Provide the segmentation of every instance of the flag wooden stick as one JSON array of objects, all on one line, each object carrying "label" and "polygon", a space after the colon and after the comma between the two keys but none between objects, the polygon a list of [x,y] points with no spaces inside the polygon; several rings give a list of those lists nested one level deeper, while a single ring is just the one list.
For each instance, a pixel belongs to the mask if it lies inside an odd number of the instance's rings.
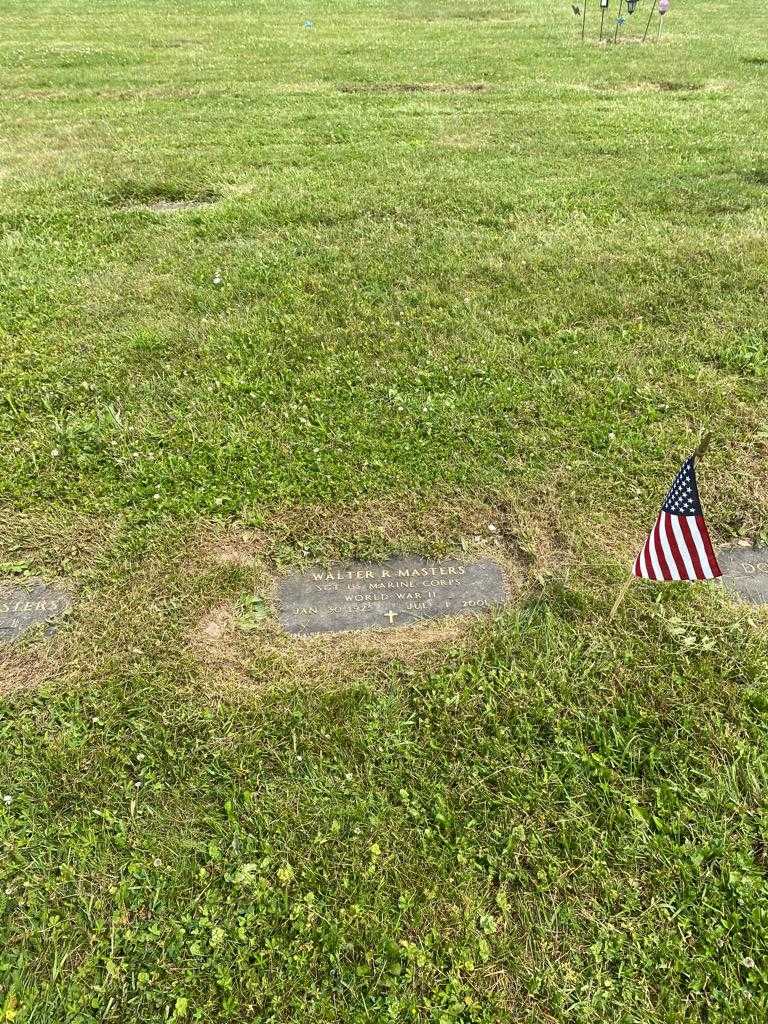
[{"label": "flag wooden stick", "polygon": [[657,0],[654,0],[648,20],[642,41],[645,42],[647,37],[652,18],[656,8]]},{"label": "flag wooden stick", "polygon": [[711,433],[706,433],[702,439],[699,445],[693,454],[693,459],[699,459],[703,457],[709,449],[712,439]]},{"label": "flag wooden stick", "polygon": [[623,585],[611,610],[608,621],[613,620],[619,608],[623,602],[631,585],[635,575],[631,574],[627,579]]},{"label": "flag wooden stick", "polygon": [[583,7],[582,25],[581,36],[581,41],[583,45],[585,38],[585,30],[586,14],[587,4],[586,0],[584,0]]},{"label": "flag wooden stick", "polygon": [[[631,573],[623,585],[618,595],[609,615],[609,621],[614,619],[615,616],[626,596],[634,578],[634,573]],[[692,459],[697,460],[703,457],[709,449],[712,439],[711,433],[706,433],[700,442],[693,454]]]},{"label": "flag wooden stick", "polygon": [[605,7],[602,7],[601,10],[600,36],[600,41],[604,40],[603,39],[603,31],[605,12]]}]

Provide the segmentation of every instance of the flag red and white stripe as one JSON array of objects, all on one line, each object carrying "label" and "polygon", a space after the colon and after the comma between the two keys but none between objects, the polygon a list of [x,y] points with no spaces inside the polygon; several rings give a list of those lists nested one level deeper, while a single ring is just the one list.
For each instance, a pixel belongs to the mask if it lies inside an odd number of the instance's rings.
[{"label": "flag red and white stripe", "polygon": [[714,579],[722,575],[704,518],[698,494],[693,457],[685,463],[672,486],[655,524],[634,564],[633,576],[656,581],[688,581]]},{"label": "flag red and white stripe", "polygon": [[636,577],[659,581],[700,580],[717,578],[722,575],[703,516],[675,516],[662,511],[642,550],[636,560],[633,571]]}]

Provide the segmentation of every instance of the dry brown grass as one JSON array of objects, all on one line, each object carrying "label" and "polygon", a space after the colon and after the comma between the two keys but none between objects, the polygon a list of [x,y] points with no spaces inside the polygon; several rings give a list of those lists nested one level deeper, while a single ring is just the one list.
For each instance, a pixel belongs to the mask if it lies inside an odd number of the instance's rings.
[{"label": "dry brown grass", "polygon": [[630,82],[580,83],[572,83],[569,87],[579,91],[584,91],[613,94],[618,93],[679,93],[724,91],[730,87],[730,83],[723,80],[712,80],[705,82],[690,82],[664,79],[666,80],[645,80]]},{"label": "dry brown grass", "polygon": [[[102,630],[90,624],[98,612],[76,597],[82,585],[96,574],[110,544],[119,530],[119,524],[90,517],[49,513],[22,513],[0,510],[0,582],[13,586],[23,585],[26,580],[34,578],[59,586],[71,592],[74,598],[73,617],[91,627],[87,631],[97,638]],[[80,669],[85,665],[95,665],[97,653],[89,642],[90,654],[84,655],[75,629],[68,625],[52,636],[44,637],[37,625],[17,641],[0,643],[0,694],[4,695],[61,681],[76,674],[87,675]],[[13,574],[2,569],[3,565],[14,568]]]},{"label": "dry brown grass", "polygon": [[144,203],[130,204],[122,208],[128,211],[143,211],[163,213],[178,212],[203,208],[211,205],[216,201],[211,199],[191,200],[174,200],[158,199],[160,200]]},{"label": "dry brown grass", "polygon": [[39,570],[39,575],[54,576],[68,575],[71,568],[92,565],[117,532],[117,522],[79,515],[25,512],[0,508],[0,563],[29,563]]},{"label": "dry brown grass", "polygon": [[531,514],[531,503],[518,504],[514,495],[484,499],[446,496],[428,505],[414,497],[402,496],[396,501],[373,501],[341,506],[325,505],[281,508],[263,511],[263,524],[258,527],[203,525],[190,548],[192,560],[246,568],[266,564],[276,567],[285,548],[305,553],[304,562],[328,562],[349,559],[383,558],[396,554],[416,553],[434,558],[474,549],[510,562],[518,568],[534,564],[541,570],[562,559],[567,542],[558,523],[547,510],[553,507],[548,488],[543,488],[535,500],[536,516]]},{"label": "dry brown grass", "polygon": [[189,638],[189,650],[198,661],[205,690],[219,695],[238,691],[249,693],[293,685],[331,689],[364,682],[383,683],[394,667],[423,672],[436,671],[450,657],[473,645],[473,636],[486,617],[468,616],[431,620],[389,630],[370,630],[299,637],[285,633],[274,618],[265,621],[258,629],[239,630],[236,601],[215,606],[194,626]]},{"label": "dry brown grass", "polygon": [[[268,525],[260,528],[205,523],[190,547],[185,573],[192,578],[211,572],[234,571],[237,592],[259,595],[269,607],[272,614],[254,628],[241,629],[238,623],[238,596],[211,603],[189,627],[189,649],[201,667],[205,688],[257,688],[298,683],[326,687],[384,677],[395,664],[429,670],[437,667],[450,654],[470,644],[488,616],[449,617],[391,629],[357,631],[301,637],[287,635],[275,620],[275,590],[282,575],[302,565],[350,560],[381,560],[394,554],[417,553],[426,557],[491,558],[503,567],[513,602],[562,557],[556,546],[557,530],[542,523],[520,530],[518,512],[511,502],[455,501],[425,506],[407,499],[397,503],[367,503],[356,506],[276,510],[264,518]],[[294,567],[280,563],[281,552],[288,548],[305,555]]]},{"label": "dry brown grass", "polygon": [[[22,691],[35,689],[61,680],[65,674],[68,660],[66,648],[54,640],[45,640],[33,641],[29,638],[23,645],[0,643],[0,697],[5,697]],[[36,646],[29,646],[32,641]]]},{"label": "dry brown grass", "polygon": [[[0,650],[4,693],[64,680],[92,681],[111,667],[148,659],[173,671],[183,689],[188,683],[207,700],[249,698],[268,689],[293,686],[342,687],[363,681],[382,682],[399,666],[406,671],[431,671],[480,642],[489,616],[444,618],[388,629],[299,637],[286,634],[277,622],[275,595],[281,576],[313,564],[352,561],[379,561],[395,555],[492,559],[503,567],[513,605],[555,577],[588,592],[606,594],[606,573],[618,562],[629,566],[646,524],[617,521],[564,521],[556,495],[563,482],[554,478],[523,506],[514,493],[470,499],[444,496],[428,504],[413,497],[340,506],[285,507],[262,510],[259,525],[210,521],[162,526],[147,548],[119,568],[111,562],[110,540],[121,532],[120,524],[61,517],[5,517],[0,560],[29,562],[29,572],[47,579],[66,578],[77,596],[70,622],[50,640],[33,637]],[[250,619],[243,603],[254,597],[262,598],[271,613],[261,622]],[[761,506],[765,482],[752,475],[749,485],[757,508]],[[708,473],[707,490],[717,491],[716,474]]]}]

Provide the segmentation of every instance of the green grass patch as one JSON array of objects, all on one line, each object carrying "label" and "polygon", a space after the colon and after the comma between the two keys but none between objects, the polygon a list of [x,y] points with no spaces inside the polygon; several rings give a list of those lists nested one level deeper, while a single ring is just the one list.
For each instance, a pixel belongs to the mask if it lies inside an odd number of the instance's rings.
[{"label": "green grass patch", "polygon": [[[700,474],[705,505],[717,540],[767,537],[766,162],[760,135],[767,58],[761,9],[713,1],[672,7],[659,45],[639,45],[649,0],[620,29],[626,46],[598,46],[596,9],[589,8],[587,46],[568,4],[343,0],[319,7],[169,0],[5,0],[0,22],[0,330],[0,564],[5,575],[68,579],[79,600],[58,636],[0,652],[0,1020],[26,1024],[111,1021],[555,1022],[763,1022],[767,1012],[766,621],[706,588],[635,588],[615,623],[606,612],[675,470],[705,427],[716,439]],[[518,602],[459,641],[446,636],[424,656],[331,661],[327,686],[297,658],[282,663],[260,644],[266,604],[251,563],[208,565],[198,549],[201,531],[251,530],[259,539],[259,573],[328,558],[457,551],[490,524],[528,576]],[[197,625],[220,606],[235,609],[241,688],[228,687],[189,641]]]}]

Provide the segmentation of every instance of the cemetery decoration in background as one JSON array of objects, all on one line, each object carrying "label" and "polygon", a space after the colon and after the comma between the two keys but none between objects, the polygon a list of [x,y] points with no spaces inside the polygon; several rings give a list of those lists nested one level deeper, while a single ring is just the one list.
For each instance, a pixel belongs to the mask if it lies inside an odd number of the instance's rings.
[{"label": "cemetery decoration in background", "polygon": [[650,28],[654,13],[658,6],[658,18],[657,41],[659,40],[664,16],[670,8],[670,0],[658,0],[654,0],[648,19],[643,37],[643,42],[645,42]]},{"label": "cemetery decoration in background", "polygon": [[[618,12],[616,17],[613,38],[614,43],[618,42],[620,28],[627,23],[628,18],[635,14],[639,7],[642,0],[618,0]],[[653,0],[648,18],[642,38],[643,43],[647,40],[648,35],[654,15],[657,14],[658,26],[656,38],[657,43],[660,38],[663,19],[670,8],[670,0]],[[571,8],[574,15],[580,18],[581,26],[581,41],[584,42],[586,37],[586,24],[588,0],[581,0],[581,3],[571,3]],[[610,8],[611,0],[599,0],[600,19],[599,40],[603,41],[605,34],[605,14]]]}]

